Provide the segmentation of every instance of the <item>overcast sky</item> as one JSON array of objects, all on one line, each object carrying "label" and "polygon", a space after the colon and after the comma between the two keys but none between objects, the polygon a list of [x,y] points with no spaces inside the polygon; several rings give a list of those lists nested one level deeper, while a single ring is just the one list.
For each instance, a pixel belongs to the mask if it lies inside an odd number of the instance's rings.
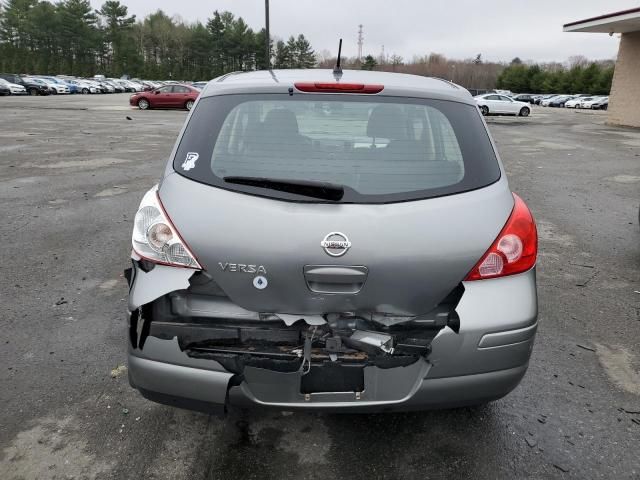
[{"label": "overcast sky", "polygon": [[[618,37],[594,33],[562,33],[562,24],[637,6],[639,0],[372,0],[270,0],[272,35],[286,39],[289,35],[303,33],[310,41],[315,51],[328,50],[336,54],[338,37],[343,37],[343,54],[352,57],[357,54],[357,32],[359,23],[364,25],[364,54],[379,55],[384,44],[385,53],[402,55],[406,59],[432,52],[440,53],[452,58],[470,58],[481,52],[484,59],[508,61],[517,56],[524,60],[549,61],[563,61],[573,55],[582,55],[594,59],[615,58],[619,41]],[[264,26],[264,0],[120,0],[140,19],[158,8],[170,15],[178,15],[189,21],[199,20],[205,22],[214,10],[228,10],[244,18],[251,27],[257,30]],[[103,2],[99,0],[90,0],[98,8]]]}]

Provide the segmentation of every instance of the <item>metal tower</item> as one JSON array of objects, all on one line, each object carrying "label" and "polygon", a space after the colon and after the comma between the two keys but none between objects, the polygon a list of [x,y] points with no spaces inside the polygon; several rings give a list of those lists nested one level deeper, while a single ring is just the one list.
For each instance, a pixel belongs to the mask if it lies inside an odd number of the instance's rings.
[{"label": "metal tower", "polygon": [[363,39],[364,41],[363,34],[363,25],[361,24],[359,25],[358,36],[358,43],[357,41],[358,47],[358,60],[361,61],[362,59]]}]

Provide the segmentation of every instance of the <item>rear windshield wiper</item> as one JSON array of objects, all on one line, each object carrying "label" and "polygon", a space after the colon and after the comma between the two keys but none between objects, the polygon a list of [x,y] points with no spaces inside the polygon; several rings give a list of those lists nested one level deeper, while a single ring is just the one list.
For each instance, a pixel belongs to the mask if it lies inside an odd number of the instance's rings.
[{"label": "rear windshield wiper", "polygon": [[223,178],[224,182],[257,187],[292,193],[309,197],[334,201],[338,201],[342,199],[344,195],[344,186],[325,182],[302,180],[268,178],[262,177],[228,176]]}]

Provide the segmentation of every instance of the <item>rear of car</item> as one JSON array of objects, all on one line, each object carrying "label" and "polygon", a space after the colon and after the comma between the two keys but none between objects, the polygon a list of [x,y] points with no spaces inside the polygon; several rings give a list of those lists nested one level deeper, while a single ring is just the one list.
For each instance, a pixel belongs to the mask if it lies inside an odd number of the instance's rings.
[{"label": "rear of car", "polygon": [[199,97],[174,148],[161,183],[144,196],[134,220],[132,268],[126,272],[129,283],[129,376],[132,386],[153,401],[211,412],[230,406],[268,406],[277,408],[363,411],[421,409],[476,404],[500,398],[517,386],[527,368],[537,326],[535,267],[537,244],[535,224],[526,204],[509,190],[505,174],[478,108],[467,91],[444,80],[376,72],[345,71],[341,78],[325,70],[291,71],[233,74],[211,82]]}]

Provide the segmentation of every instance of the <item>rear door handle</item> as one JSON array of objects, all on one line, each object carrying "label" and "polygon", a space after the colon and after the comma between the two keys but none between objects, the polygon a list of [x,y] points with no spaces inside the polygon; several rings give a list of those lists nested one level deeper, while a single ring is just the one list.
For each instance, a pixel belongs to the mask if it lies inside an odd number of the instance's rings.
[{"label": "rear door handle", "polygon": [[311,291],[318,293],[334,293],[351,294],[358,293],[363,287],[368,275],[368,268],[364,266],[317,265],[308,265],[304,267],[304,274],[307,285]]}]

